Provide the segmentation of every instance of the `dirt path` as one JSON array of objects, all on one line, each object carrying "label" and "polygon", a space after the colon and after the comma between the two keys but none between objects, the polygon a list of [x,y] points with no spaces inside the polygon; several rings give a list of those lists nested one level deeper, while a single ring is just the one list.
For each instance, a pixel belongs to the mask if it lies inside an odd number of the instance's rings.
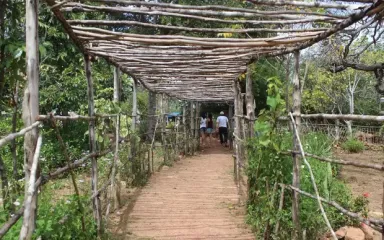
[{"label": "dirt path", "polygon": [[[374,217],[379,218],[383,216],[382,202],[383,198],[383,186],[384,176],[383,172],[371,169],[367,169],[350,166],[343,166],[341,173],[342,178],[347,182],[355,196],[360,196],[366,193],[368,194],[370,215]],[[365,163],[380,164],[384,164],[384,156],[382,152],[378,151],[365,150],[364,152],[360,153],[351,154],[343,152],[340,150],[335,154],[341,159],[349,160],[359,162]]]},{"label": "dirt path", "polygon": [[233,180],[233,160],[229,151],[218,145],[213,148],[207,148],[201,155],[183,159],[170,168],[164,167],[162,171],[153,176],[147,186],[143,188],[137,198],[133,208],[123,214],[129,214],[127,220],[123,225],[123,239],[162,239],[166,240],[177,239],[239,239],[243,240],[254,239],[253,235],[246,227],[244,223],[244,214],[236,206],[238,199],[236,186]]}]

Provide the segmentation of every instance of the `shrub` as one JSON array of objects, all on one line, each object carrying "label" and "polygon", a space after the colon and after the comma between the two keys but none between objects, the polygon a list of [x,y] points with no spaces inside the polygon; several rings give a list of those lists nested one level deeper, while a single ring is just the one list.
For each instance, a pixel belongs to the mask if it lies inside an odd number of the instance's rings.
[{"label": "shrub", "polygon": [[[248,166],[247,171],[249,187],[247,207],[248,213],[248,223],[253,227],[257,238],[280,239],[291,239],[294,226],[292,219],[292,195],[290,190],[284,190],[284,201],[281,211],[279,211],[279,202],[281,193],[280,182],[289,186],[292,182],[292,156],[285,153],[293,147],[292,134],[277,129],[277,119],[283,114],[285,105],[279,91],[279,82],[269,81],[268,98],[267,103],[270,108],[261,112],[255,124],[256,137],[249,140],[247,147],[248,153]],[[337,202],[346,209],[353,209],[361,214],[366,208],[367,202],[360,199],[354,200],[350,190],[345,183],[337,178],[337,168],[334,164],[322,162],[311,158],[306,158],[311,166],[320,196],[328,200]],[[318,201],[301,195],[299,207],[300,215],[299,220],[303,230],[305,229],[309,239],[317,239],[328,230],[323,218],[319,213]],[[324,157],[332,157],[332,142],[326,134],[312,132],[301,137],[302,142],[305,152]],[[336,229],[343,226],[357,224],[334,208],[323,204],[325,210],[332,226]],[[300,172],[300,189],[309,193],[314,194],[313,188],[308,168],[302,162]],[[275,234],[273,230],[278,222],[281,229]]]},{"label": "shrub", "polygon": [[346,150],[351,153],[358,153],[363,151],[364,149],[364,143],[358,140],[353,138],[350,138],[342,144],[342,148],[345,150]]}]

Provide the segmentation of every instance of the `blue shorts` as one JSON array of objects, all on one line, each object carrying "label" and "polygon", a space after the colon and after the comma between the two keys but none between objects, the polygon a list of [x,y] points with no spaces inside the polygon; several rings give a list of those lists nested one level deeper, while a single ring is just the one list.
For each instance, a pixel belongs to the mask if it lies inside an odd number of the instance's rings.
[{"label": "blue shorts", "polygon": [[212,128],[207,128],[207,133],[210,134],[214,131],[213,130]]}]

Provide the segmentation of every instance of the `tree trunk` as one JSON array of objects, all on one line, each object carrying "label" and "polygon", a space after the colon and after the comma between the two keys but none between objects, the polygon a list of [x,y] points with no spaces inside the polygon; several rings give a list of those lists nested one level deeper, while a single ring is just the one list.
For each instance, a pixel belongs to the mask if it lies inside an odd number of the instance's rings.
[{"label": "tree trunk", "polygon": [[[26,2],[26,69],[28,83],[25,92],[23,102],[23,116],[24,126],[27,127],[34,124],[39,114],[39,73],[38,30],[38,10],[39,0],[30,0]],[[39,132],[38,128],[34,128],[33,130],[25,134],[24,141],[24,159],[25,181],[25,199],[28,199],[28,188],[31,175],[31,170],[35,153]],[[30,211],[26,217],[26,212],[24,212],[23,227],[20,235],[20,239],[31,239],[36,226],[37,208],[37,203],[38,199],[37,194],[32,196],[30,204]],[[39,177],[39,165],[37,165],[37,173],[36,177]]]},{"label": "tree trunk", "polygon": [[[300,124],[301,120],[300,116],[301,112],[301,94],[299,74],[300,63],[299,62],[300,54],[299,50],[294,53],[295,63],[294,69],[293,88],[293,112],[295,116],[295,123],[297,127],[297,130],[300,134]],[[293,191],[292,212],[292,216],[293,222],[295,226],[295,230],[293,234],[293,239],[298,239],[301,232],[299,214],[299,193]],[[293,176],[292,185],[297,188],[300,188],[300,158],[299,154],[293,154]],[[299,147],[299,143],[297,138],[294,133],[294,147],[295,151],[300,151]]]},{"label": "tree trunk", "polygon": [[[95,115],[94,102],[94,93],[93,82],[91,73],[91,69],[90,56],[86,55],[84,56],[85,62],[85,71],[87,80],[88,108],[88,114],[91,118]],[[98,196],[93,199],[93,212],[94,218],[96,222],[98,235],[101,236],[102,232],[102,220],[100,200]],[[98,190],[98,168],[97,161],[96,157],[92,157],[91,162],[92,166],[91,173],[91,179],[92,177],[91,183],[92,195],[96,194]],[[95,126],[95,120],[89,122],[89,131],[90,153],[94,153],[98,150],[96,149]]]}]

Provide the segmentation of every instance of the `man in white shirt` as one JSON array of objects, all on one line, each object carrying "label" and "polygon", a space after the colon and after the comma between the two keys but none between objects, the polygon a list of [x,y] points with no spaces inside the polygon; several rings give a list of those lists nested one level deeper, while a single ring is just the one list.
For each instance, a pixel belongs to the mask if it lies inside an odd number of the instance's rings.
[{"label": "man in white shirt", "polygon": [[228,129],[229,122],[227,117],[225,116],[223,110],[222,112],[221,110],[220,115],[217,119],[217,125],[216,125],[218,132],[219,130],[220,140],[221,144],[227,147]]}]

